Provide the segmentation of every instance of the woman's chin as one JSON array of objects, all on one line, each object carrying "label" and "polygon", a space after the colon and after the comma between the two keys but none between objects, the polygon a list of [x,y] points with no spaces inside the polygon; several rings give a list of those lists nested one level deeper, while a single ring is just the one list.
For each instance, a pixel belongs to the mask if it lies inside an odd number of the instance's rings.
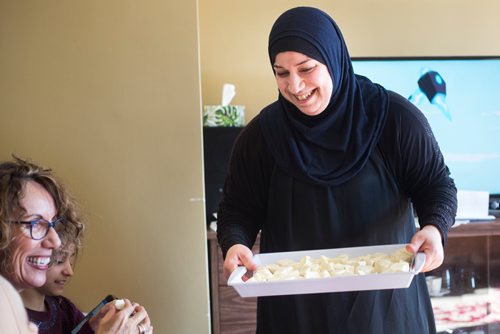
[{"label": "woman's chin", "polygon": [[295,105],[300,112],[306,115],[311,116],[315,116],[321,114],[326,107],[316,101],[310,101],[309,103],[305,103],[303,104],[299,103],[295,103]]},{"label": "woman's chin", "polygon": [[46,278],[31,278],[27,283],[28,287],[31,288],[38,288],[44,285],[46,281]]},{"label": "woman's chin", "polygon": [[38,270],[33,271],[35,272],[32,271],[22,279],[22,285],[26,288],[38,288],[42,286],[46,283],[46,271]]}]

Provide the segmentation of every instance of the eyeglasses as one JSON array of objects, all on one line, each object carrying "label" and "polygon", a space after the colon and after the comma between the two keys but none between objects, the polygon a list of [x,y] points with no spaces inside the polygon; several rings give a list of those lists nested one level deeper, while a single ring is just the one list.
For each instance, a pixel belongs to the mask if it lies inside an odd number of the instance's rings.
[{"label": "eyeglasses", "polygon": [[25,225],[29,225],[30,235],[33,240],[40,240],[46,237],[49,232],[50,228],[54,228],[57,232],[56,226],[60,223],[64,222],[64,218],[57,218],[50,222],[42,218],[38,219],[31,221],[15,221],[11,223]]}]

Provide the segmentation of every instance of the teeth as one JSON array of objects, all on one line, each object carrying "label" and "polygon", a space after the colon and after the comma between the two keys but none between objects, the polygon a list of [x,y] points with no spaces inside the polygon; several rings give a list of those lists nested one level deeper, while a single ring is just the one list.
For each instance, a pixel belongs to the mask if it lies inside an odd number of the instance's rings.
[{"label": "teeth", "polygon": [[306,99],[310,96],[312,95],[312,91],[306,94],[301,95],[297,95],[297,99],[301,101]]},{"label": "teeth", "polygon": [[50,261],[50,257],[28,257],[27,261],[38,266],[43,266],[48,265]]}]

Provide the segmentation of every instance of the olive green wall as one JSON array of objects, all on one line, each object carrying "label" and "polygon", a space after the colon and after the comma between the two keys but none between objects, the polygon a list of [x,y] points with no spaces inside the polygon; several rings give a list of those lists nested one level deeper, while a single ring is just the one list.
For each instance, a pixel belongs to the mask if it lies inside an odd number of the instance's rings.
[{"label": "olive green wall", "polygon": [[297,6],[311,6],[318,7],[326,11],[334,18],[341,29],[352,56],[362,57],[373,56],[450,56],[473,55],[500,55],[500,1],[492,0],[477,1],[467,0],[320,0],[313,1],[281,0],[264,1],[200,0],[200,28],[203,104],[220,103],[222,83],[227,82],[235,84],[237,93],[233,103],[247,106],[246,118],[247,122],[263,108],[277,98],[277,91],[267,53],[267,40],[270,29],[275,20],[284,10]]},{"label": "olive green wall", "polygon": [[200,78],[198,53],[197,0],[169,1],[96,0],[74,1],[8,1],[0,0],[0,160],[9,159],[11,153],[26,157],[53,168],[80,201],[90,222],[82,256],[76,267],[76,274],[66,294],[87,312],[108,293],[138,301],[147,307],[157,333],[209,333],[209,314],[206,239],[203,203],[203,177],[201,143]]}]

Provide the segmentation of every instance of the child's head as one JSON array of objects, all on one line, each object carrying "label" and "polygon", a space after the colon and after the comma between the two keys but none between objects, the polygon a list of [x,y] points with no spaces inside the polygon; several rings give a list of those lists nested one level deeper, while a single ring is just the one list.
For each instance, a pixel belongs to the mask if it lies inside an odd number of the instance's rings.
[{"label": "child's head", "polygon": [[69,280],[73,275],[73,268],[77,253],[77,249],[73,243],[70,243],[54,252],[51,259],[51,265],[46,274],[47,279],[45,284],[37,290],[45,295],[54,296],[62,295],[65,287]]},{"label": "child's head", "polygon": [[65,287],[69,280],[73,275],[73,269],[81,244],[83,225],[78,226],[80,227],[67,229],[63,232],[59,234],[61,241],[61,245],[58,249],[54,250],[51,257],[50,266],[46,273],[46,283],[41,287],[36,289],[41,293],[45,295],[54,296],[62,295]]}]

